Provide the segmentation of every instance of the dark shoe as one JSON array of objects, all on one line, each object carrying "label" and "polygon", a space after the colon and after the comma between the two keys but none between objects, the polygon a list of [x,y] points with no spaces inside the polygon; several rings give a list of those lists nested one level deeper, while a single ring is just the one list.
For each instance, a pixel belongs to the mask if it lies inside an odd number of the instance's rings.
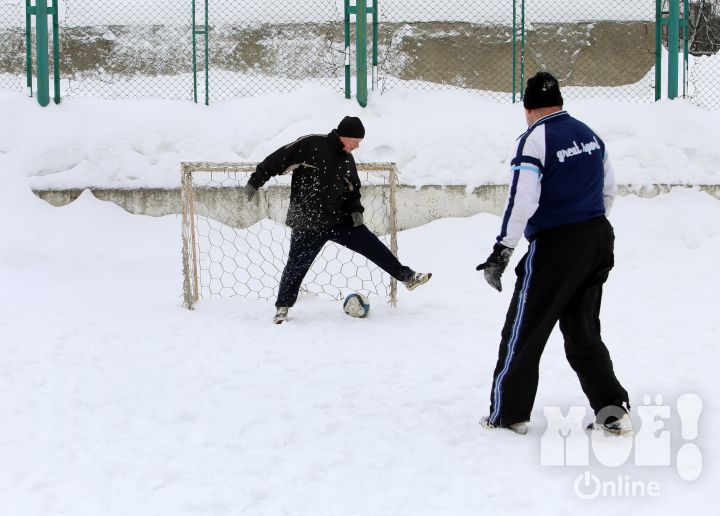
[{"label": "dark shoe", "polygon": [[602,430],[615,435],[624,436],[633,434],[633,429],[631,420],[628,414],[626,413],[619,418],[613,416],[609,417],[603,422],[598,422],[597,420],[589,424],[586,428],[588,430]]},{"label": "dark shoe", "polygon": [[412,276],[408,279],[403,281],[404,284],[408,290],[413,290],[419,286],[423,284],[428,282],[432,276],[432,273],[419,273],[413,272]]},{"label": "dark shoe", "polygon": [[289,308],[287,307],[278,307],[275,315],[273,321],[276,324],[281,324],[287,321]]}]

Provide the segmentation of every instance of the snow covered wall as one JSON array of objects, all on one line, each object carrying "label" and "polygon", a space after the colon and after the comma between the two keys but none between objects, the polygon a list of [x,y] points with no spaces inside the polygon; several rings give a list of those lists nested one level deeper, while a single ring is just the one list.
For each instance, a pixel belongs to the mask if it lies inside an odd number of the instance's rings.
[{"label": "snow covered wall", "polygon": [[[308,87],[287,95],[273,94],[203,106],[185,102],[153,100],[106,101],[93,99],[71,99],[43,110],[33,100],[11,94],[0,96],[0,150],[8,166],[25,173],[33,189],[119,188],[178,188],[181,161],[259,162],[276,149],[302,135],[332,130],[344,115],[361,116],[367,130],[366,138],[354,155],[359,162],[396,162],[401,183],[417,187],[428,185],[463,185],[470,190],[488,184],[507,185],[513,141],[526,129],[522,105],[503,105],[462,90],[426,92],[395,90],[383,95],[372,95],[367,108],[361,109],[355,101],[328,95],[322,87]],[[636,185],[667,184],[720,184],[717,166],[720,154],[716,141],[717,113],[702,109],[682,100],[643,104],[627,104],[599,99],[566,101],[567,111],[588,123],[604,138],[620,184]]]}]

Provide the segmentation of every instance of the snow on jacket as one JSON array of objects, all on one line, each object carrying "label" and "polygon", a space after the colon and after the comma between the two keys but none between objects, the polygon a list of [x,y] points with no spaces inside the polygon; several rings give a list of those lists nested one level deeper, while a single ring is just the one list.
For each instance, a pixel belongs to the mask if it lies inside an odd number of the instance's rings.
[{"label": "snow on jacket", "polygon": [[335,130],[326,135],[317,134],[304,136],[293,142],[278,149],[258,164],[248,182],[256,188],[260,188],[274,175],[292,173],[290,200],[286,222],[289,227],[305,230],[322,230],[349,221],[351,213],[365,211],[360,201],[360,189],[361,185],[353,155],[343,150],[343,146]]},{"label": "snow on jacket", "polygon": [[617,190],[613,171],[607,156],[604,143],[587,125],[572,117],[564,110],[545,116],[534,123],[518,139],[511,165],[512,178],[498,242],[510,248],[515,248],[524,232],[526,239],[533,240],[543,229],[586,221],[609,213]]}]

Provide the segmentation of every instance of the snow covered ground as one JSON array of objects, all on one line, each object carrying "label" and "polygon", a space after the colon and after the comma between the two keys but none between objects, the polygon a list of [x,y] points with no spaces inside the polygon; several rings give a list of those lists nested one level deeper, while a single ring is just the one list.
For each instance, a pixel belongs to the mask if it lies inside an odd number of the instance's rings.
[{"label": "snow covered ground", "polygon": [[[473,268],[488,255],[500,218],[484,213],[465,219],[445,219],[399,234],[400,255],[411,267],[434,272],[433,281],[413,292],[401,289],[398,308],[374,299],[368,320],[348,319],[338,301],[302,297],[286,326],[272,326],[273,302],[233,298],[202,301],[192,313],[181,308],[180,219],[133,216],[86,193],[66,208],[53,208],[34,197],[27,186],[52,177],[56,184],[105,181],[118,186],[174,183],[177,159],[256,159],[303,132],[325,130],[344,113],[359,113],[354,103],[318,97],[308,90],[296,94],[237,101],[204,109],[186,104],[157,101],[100,102],[84,98],[42,110],[30,99],[0,98],[0,214],[3,228],[0,240],[0,452],[0,514],[16,516],[323,515],[632,514],[699,514],[714,504],[719,449],[712,432],[720,423],[713,401],[719,398],[717,263],[720,252],[720,202],[704,193],[683,189],[651,199],[619,197],[611,217],[617,236],[616,265],[605,291],[602,329],[620,378],[630,393],[638,429],[643,406],[669,406],[669,465],[644,467],[631,457],[615,468],[591,458],[588,466],[549,466],[540,448],[547,424],[544,407],[586,407],[580,387],[564,357],[559,334],[550,339],[541,366],[541,380],[529,435],[483,430],[477,423],[486,412],[500,329],[511,293],[513,274],[508,268],[502,295],[489,288]],[[362,114],[369,131],[358,161],[394,158],[410,182],[502,182],[513,139],[523,128],[520,108],[473,101],[470,95],[394,93],[393,102],[375,101]],[[622,182],[717,182],[718,148],[712,135],[720,116],[680,102],[638,106],[587,100],[567,107],[604,135]],[[588,501],[581,482],[586,472],[603,483],[658,485],[657,496],[602,493]],[[701,463],[676,459],[685,443],[694,443],[702,454],[702,471],[695,481],[682,480],[675,463],[697,470]],[[698,395],[704,405],[695,438],[693,417],[681,418],[674,404],[685,393]],[[605,442],[611,451],[632,440]],[[32,141],[32,122],[42,123]]]}]

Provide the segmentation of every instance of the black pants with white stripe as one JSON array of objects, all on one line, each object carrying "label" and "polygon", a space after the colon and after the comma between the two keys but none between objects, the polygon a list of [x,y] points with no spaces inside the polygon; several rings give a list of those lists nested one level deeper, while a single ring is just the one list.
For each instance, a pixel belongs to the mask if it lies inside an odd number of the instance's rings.
[{"label": "black pants with white stripe", "polygon": [[275,307],[292,307],[296,302],[302,281],[325,243],[329,241],[335,242],[367,258],[395,278],[401,281],[409,279],[413,272],[409,267],[403,266],[382,241],[363,224],[355,227],[350,223],[344,223],[326,230],[310,231],[293,229],[291,236],[291,241],[288,259],[281,278],[278,296]]},{"label": "black pants with white stripe", "polygon": [[614,236],[612,227],[604,216],[584,222],[544,230],[531,243],[528,251],[516,268],[517,280],[503,330],[491,393],[490,420],[494,425],[503,426],[529,420],[537,389],[539,361],[550,333],[558,321],[564,338],[565,351],[567,359],[579,378],[581,386],[595,413],[607,406],[621,406],[628,401],[628,395],[615,376],[608,351],[601,338],[599,316],[603,286],[614,263],[613,251]]}]

